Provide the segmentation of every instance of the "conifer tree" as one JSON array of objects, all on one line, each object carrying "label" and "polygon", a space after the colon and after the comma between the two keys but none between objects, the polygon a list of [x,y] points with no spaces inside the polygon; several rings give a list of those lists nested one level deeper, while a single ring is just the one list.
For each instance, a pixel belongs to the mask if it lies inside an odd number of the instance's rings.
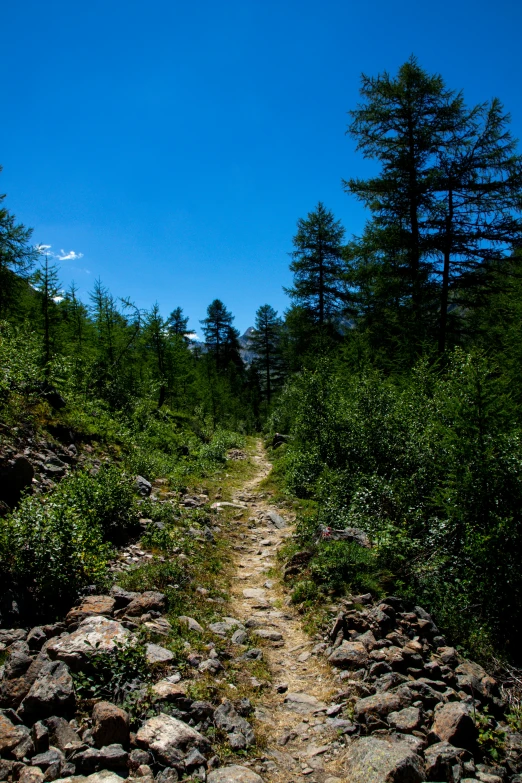
[{"label": "conifer tree", "polygon": [[[32,229],[28,229],[22,223],[16,223],[16,219],[2,203],[5,198],[5,194],[0,194],[0,317],[4,317],[10,308],[14,304],[21,280],[28,279],[37,257],[37,250],[29,244],[32,234]],[[0,165],[0,174],[3,169]]]},{"label": "conifer tree", "polygon": [[56,301],[59,297],[60,293],[60,284],[58,276],[58,267],[54,264],[49,264],[47,254],[44,260],[34,276],[34,282],[40,294],[41,300],[41,311],[43,322],[43,356],[44,366],[47,372],[50,363],[52,352],[52,346],[54,339],[54,328],[58,320],[58,315],[56,307]]},{"label": "conifer tree", "polygon": [[222,300],[216,299],[207,307],[207,317],[201,321],[208,351],[214,357],[218,371],[226,368],[231,362],[242,369],[242,361],[240,356],[239,333],[233,326],[234,317],[226,308]]},{"label": "conifer tree", "polygon": [[293,240],[295,250],[291,254],[292,261],[290,267],[294,275],[294,287],[285,290],[296,305],[303,307],[308,311],[317,325],[321,327],[338,313],[346,293],[343,284],[343,241],[345,232],[340,222],[336,220],[332,212],[327,210],[320,201],[315,210],[309,213],[306,219],[298,219],[297,232]]},{"label": "conifer tree", "polygon": [[166,322],[166,327],[170,335],[176,335],[185,338],[191,333],[187,329],[189,318],[183,315],[183,310],[181,307],[177,307],[170,314]]},{"label": "conifer tree", "polygon": [[274,382],[279,378],[281,370],[281,361],[279,347],[282,322],[277,313],[270,305],[266,304],[257,309],[254,330],[248,337],[249,348],[255,355],[254,365],[262,372],[267,400],[270,403]]}]

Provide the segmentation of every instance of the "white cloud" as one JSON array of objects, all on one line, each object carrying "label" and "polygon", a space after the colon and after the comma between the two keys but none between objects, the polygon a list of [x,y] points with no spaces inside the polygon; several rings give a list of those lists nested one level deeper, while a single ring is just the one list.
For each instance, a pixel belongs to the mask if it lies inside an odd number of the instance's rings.
[{"label": "white cloud", "polygon": [[51,251],[51,245],[45,244],[39,244],[35,246],[36,251],[42,255],[45,255],[62,261],[77,260],[82,258],[84,254],[82,253],[78,253],[73,250],[67,252],[63,249],[60,250],[60,253],[55,253]]},{"label": "white cloud", "polygon": [[54,254],[50,252],[52,246],[51,245],[41,244],[37,244],[35,248],[37,252],[43,255],[49,255],[53,256]]},{"label": "white cloud", "polygon": [[186,334],[186,337],[191,340],[195,341],[199,341],[199,335],[195,332],[191,332]]},{"label": "white cloud", "polygon": [[76,253],[75,251],[71,250],[67,252],[61,249],[60,254],[55,254],[59,261],[77,260],[83,257],[83,253]]}]

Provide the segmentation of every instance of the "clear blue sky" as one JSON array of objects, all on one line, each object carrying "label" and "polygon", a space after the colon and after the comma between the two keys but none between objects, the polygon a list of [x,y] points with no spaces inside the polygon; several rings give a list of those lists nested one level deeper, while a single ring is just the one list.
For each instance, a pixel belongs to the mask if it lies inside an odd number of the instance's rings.
[{"label": "clear blue sky", "polygon": [[0,58],[2,77],[0,134],[1,192],[8,192],[7,205],[21,221],[34,228],[34,241],[51,245],[51,252],[68,257],[60,263],[63,283],[75,280],[84,299],[97,276],[118,296],[129,296],[142,308],[158,301],[164,315],[180,304],[196,329],[211,299],[221,298],[234,314],[240,331],[252,324],[256,308],[267,301],[282,312],[288,303],[281,286],[291,284],[287,259],[296,222],[321,200],[342,220],[349,234],[360,232],[365,218],[361,207],[341,190],[341,178],[368,174],[370,164],[355,153],[353,143],[344,135],[348,110],[357,104],[360,73],[393,72],[414,52],[425,70],[442,73],[449,87],[463,90],[469,104],[498,96],[512,115],[512,130],[522,138],[522,3],[518,0],[445,0],[429,3],[418,0],[359,2],[332,0],[230,0],[190,2],[175,0],[17,0],[2,7]]}]

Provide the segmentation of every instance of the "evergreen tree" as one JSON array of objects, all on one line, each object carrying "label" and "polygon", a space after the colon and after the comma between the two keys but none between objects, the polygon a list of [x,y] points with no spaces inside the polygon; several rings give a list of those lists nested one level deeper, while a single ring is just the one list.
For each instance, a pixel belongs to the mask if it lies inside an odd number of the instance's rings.
[{"label": "evergreen tree", "polygon": [[270,403],[274,383],[280,377],[281,367],[281,361],[279,347],[281,336],[281,319],[277,317],[277,313],[270,305],[266,304],[257,309],[254,330],[248,337],[249,348],[255,355],[254,365],[263,373],[265,390],[268,403]]},{"label": "evergreen tree", "polygon": [[336,220],[332,212],[326,209],[320,201],[315,210],[309,213],[306,219],[298,219],[297,232],[293,240],[295,250],[291,254],[292,261],[290,268],[294,275],[294,287],[285,290],[296,304],[306,309],[311,315],[315,323],[320,327],[335,316],[339,312],[340,306],[346,296],[343,284],[343,241],[345,232],[340,222]]},{"label": "evergreen tree", "polygon": [[201,321],[208,351],[214,357],[218,371],[226,368],[231,362],[239,368],[243,368],[240,354],[239,333],[232,325],[234,317],[226,308],[222,300],[216,299],[207,307],[207,317]]},{"label": "evergreen tree", "polygon": [[36,249],[29,244],[33,229],[29,229],[20,223],[16,223],[16,219],[2,203],[5,198],[5,194],[0,194],[0,317],[4,317],[15,302],[20,289],[20,281],[28,279],[35,262],[37,254]]},{"label": "evergreen tree", "polygon": [[[431,223],[436,205],[434,186],[438,173],[438,154],[459,130],[464,121],[462,97],[447,89],[441,77],[427,75],[412,56],[400,69],[397,77],[393,78],[386,72],[374,78],[363,75],[361,92],[364,102],[351,112],[352,121],[347,131],[357,142],[357,148],[367,157],[380,161],[382,168],[378,175],[367,180],[353,179],[344,182],[345,189],[362,200],[372,213],[370,228],[366,233],[363,254],[366,258],[373,254],[377,260],[374,270],[385,274],[393,264],[395,281],[400,284],[397,297],[405,318],[411,322],[410,339],[418,348],[433,329],[434,307],[434,259],[436,248]],[[386,278],[381,287],[386,289]]]},{"label": "evergreen tree", "polygon": [[177,307],[172,311],[167,320],[166,324],[169,334],[186,338],[190,333],[187,329],[189,318],[183,315],[183,310],[181,307]]},{"label": "evergreen tree", "polygon": [[43,359],[45,369],[47,373],[52,353],[52,347],[55,337],[55,328],[59,320],[59,316],[57,311],[56,302],[60,298],[60,284],[58,276],[58,266],[49,263],[47,254],[44,260],[34,276],[34,282],[40,294],[41,312],[43,323]]}]

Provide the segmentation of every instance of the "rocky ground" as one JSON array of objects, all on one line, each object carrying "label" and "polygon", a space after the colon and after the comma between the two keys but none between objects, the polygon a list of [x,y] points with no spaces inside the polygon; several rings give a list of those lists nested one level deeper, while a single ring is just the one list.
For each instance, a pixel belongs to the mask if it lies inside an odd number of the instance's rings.
[{"label": "rocky ground", "polygon": [[[352,596],[328,607],[331,624],[313,639],[303,631],[302,616],[290,603],[284,581],[277,577],[276,551],[292,533],[292,517],[275,508],[258,484],[271,470],[259,441],[255,454],[256,474],[227,502],[200,494],[181,499],[188,506],[209,505],[218,523],[220,514],[234,512],[230,543],[233,560],[231,599],[219,620],[204,627],[189,615],[176,619],[205,644],[185,642],[186,667],[182,667],[169,646],[172,619],[165,616],[165,596],[158,591],[128,592],[115,585],[107,595],[88,595],[59,623],[33,628],[0,629],[0,646],[6,657],[0,679],[0,779],[25,783],[65,780],[69,783],[118,783],[126,777],[169,783],[184,777],[216,783],[272,783],[311,781],[315,783],[419,783],[423,781],[522,783],[522,735],[512,730],[505,719],[507,706],[495,680],[475,663],[462,659],[440,634],[429,614],[392,596],[375,603],[370,595]],[[76,678],[90,652],[122,648],[144,631],[149,635],[144,654],[155,674],[153,683],[123,683],[128,693],[142,690],[151,705],[137,720],[114,699],[79,699]],[[134,544],[123,550],[113,566],[114,574],[133,567],[152,555]],[[239,673],[236,683],[247,682],[252,698],[243,697],[230,672]],[[300,566],[298,557],[285,570],[289,576]],[[200,687],[220,697],[198,698]],[[246,456],[238,451],[233,460]]]}]

